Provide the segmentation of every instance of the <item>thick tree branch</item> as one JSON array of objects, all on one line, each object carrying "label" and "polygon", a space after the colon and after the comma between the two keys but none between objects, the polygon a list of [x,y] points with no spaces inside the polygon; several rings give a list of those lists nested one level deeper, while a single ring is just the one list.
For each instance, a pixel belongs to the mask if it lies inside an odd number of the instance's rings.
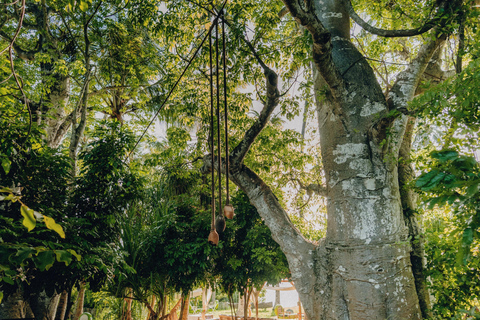
[{"label": "thick tree branch", "polygon": [[[362,19],[355,11],[350,0],[344,0],[349,14],[352,19],[365,30],[373,34],[378,35],[384,37],[408,37],[422,34],[430,30],[437,25],[441,19],[441,17],[438,13],[435,18],[431,19],[422,26],[414,29],[392,30],[388,30],[379,28],[372,26]],[[443,5],[441,9],[443,11]]]},{"label": "thick tree branch", "polygon": [[279,11],[278,16],[281,20],[288,12],[289,14],[289,11],[287,7],[284,7]]},{"label": "thick tree branch", "polygon": [[[308,279],[308,274],[300,275],[300,269],[304,268],[316,247],[313,243],[305,239],[298,229],[293,225],[285,211],[271,190],[262,179],[246,166],[241,163],[240,167],[232,168],[230,174],[230,180],[246,193],[250,201],[257,209],[259,213],[271,231],[274,239],[280,246],[286,255],[289,262],[290,269],[294,278],[300,277],[299,281],[304,281],[311,286],[316,282],[314,278]],[[202,173],[209,173],[212,169],[212,156],[208,155],[203,158]],[[218,161],[214,158],[213,165],[216,171],[220,170],[225,174],[225,159],[222,159],[222,167],[218,169]],[[313,270],[310,276],[314,277]]]},{"label": "thick tree branch", "polygon": [[266,102],[259,116],[253,125],[248,129],[240,143],[235,148],[231,153],[232,167],[238,167],[242,162],[248,151],[256,138],[267,124],[271,115],[278,104],[279,103],[280,93],[278,89],[278,75],[272,70],[265,65],[264,71],[266,82]]},{"label": "thick tree branch", "polygon": [[248,129],[240,143],[237,145],[231,153],[231,161],[232,167],[239,167],[251,146],[254,143],[255,139],[267,124],[271,115],[279,102],[280,94],[278,87],[278,75],[273,70],[269,68],[259,56],[251,42],[247,39],[243,38],[244,41],[250,49],[252,54],[260,65],[264,71],[266,83],[266,100],[263,108],[254,124]]},{"label": "thick tree branch", "polygon": [[387,100],[390,110],[397,110],[402,112],[408,114],[407,106],[408,102],[412,100],[416,89],[422,75],[426,69],[433,55],[437,49],[446,39],[445,35],[438,36],[424,44],[420,49],[417,55],[406,69],[398,75],[396,81],[389,92]]},{"label": "thick tree branch", "polygon": [[447,35],[443,29],[447,23],[455,19],[455,11],[463,5],[463,0],[456,0],[452,1],[442,1],[440,6],[446,14],[449,14],[448,19],[443,19],[441,24],[434,29],[434,33],[431,35],[430,40],[424,43],[421,47],[417,55],[405,70],[398,75],[395,83],[389,93],[387,100],[390,109],[396,109],[408,115],[407,104],[413,97],[421,77],[425,71],[436,51],[445,42]]},{"label": "thick tree branch", "polygon": [[322,24],[311,7],[313,6],[309,0],[306,5],[311,9],[309,11],[305,11],[300,3],[294,0],[283,0],[284,3],[289,10],[291,14],[298,23],[303,26],[311,33],[313,41],[313,60],[322,76],[331,90],[334,97],[338,97],[343,90],[344,84],[341,74],[333,62],[332,51],[331,34]]},{"label": "thick tree branch", "polygon": [[59,126],[57,130],[53,139],[53,144],[58,145],[69,129],[72,122],[73,116],[74,116],[74,112],[72,111],[62,122]]}]

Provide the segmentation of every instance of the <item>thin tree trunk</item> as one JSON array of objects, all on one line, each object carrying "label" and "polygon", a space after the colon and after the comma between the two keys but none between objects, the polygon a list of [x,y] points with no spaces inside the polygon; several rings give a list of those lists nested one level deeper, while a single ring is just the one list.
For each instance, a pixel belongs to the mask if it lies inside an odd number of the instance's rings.
[{"label": "thin tree trunk", "polygon": [[399,158],[403,160],[399,162],[399,183],[404,219],[409,231],[409,236],[412,248],[410,255],[412,270],[415,280],[415,285],[423,318],[428,319],[432,317],[430,302],[430,295],[426,283],[424,242],[423,231],[417,220],[416,212],[417,206],[417,197],[414,191],[409,188],[408,183],[412,181],[415,176],[414,171],[411,165],[411,159],[410,154],[415,122],[415,118],[409,118],[406,128],[404,138],[399,153]]},{"label": "thin tree trunk", "polygon": [[251,289],[246,288],[244,291],[244,304],[243,308],[244,319],[247,320],[248,316],[249,318],[250,304],[250,299],[253,288]]},{"label": "thin tree trunk", "polygon": [[152,295],[152,299],[150,304],[146,303],[147,309],[148,307],[148,311],[147,320],[149,320],[156,319],[157,315],[157,313],[153,310],[155,310],[156,298],[156,296],[154,295]]},{"label": "thin tree trunk", "polygon": [[258,300],[260,293],[263,287],[263,285],[258,291],[255,287],[253,290],[254,297],[255,299],[254,303],[255,305],[255,309],[256,311],[255,316],[256,320],[260,319],[259,318],[259,315]]},{"label": "thin tree trunk", "polygon": [[166,314],[167,306],[168,298],[166,294],[165,294],[163,298],[162,308],[161,313],[163,318]]},{"label": "thin tree trunk", "polygon": [[[277,305],[281,305],[281,301],[280,290],[275,290],[275,298],[274,309]],[[276,286],[280,287],[280,284],[276,285]]]},{"label": "thin tree trunk", "polygon": [[50,295],[44,288],[43,290],[30,293],[29,304],[34,315],[36,319],[43,320],[54,320],[57,310],[57,308],[60,296],[55,290]]},{"label": "thin tree trunk", "polygon": [[73,318],[72,320],[79,320],[80,317],[83,313],[84,300],[85,296],[86,284],[85,282],[81,282],[76,303],[76,307]]},{"label": "thin tree trunk", "polygon": [[180,315],[179,320],[188,320],[189,309],[189,305],[190,297],[189,293],[188,293],[183,296],[182,301]]},{"label": "thin tree trunk", "polygon": [[68,300],[68,292],[65,290],[61,293],[57,309],[55,320],[64,320],[66,315]]},{"label": "thin tree trunk", "polygon": [[208,307],[210,301],[212,296],[212,289],[209,287],[204,287],[202,291],[202,308],[201,319],[204,320],[205,320],[206,314]]},{"label": "thin tree trunk", "polygon": [[244,300],[242,295],[241,297],[239,293],[239,295],[238,304],[236,310],[237,310],[236,315],[238,315],[240,317],[245,316],[244,310]]},{"label": "thin tree trunk", "polygon": [[132,320],[132,306],[133,298],[132,300],[133,294],[133,290],[130,288],[129,290],[128,297],[124,298],[124,302],[126,303],[126,311],[123,318],[125,320]]}]

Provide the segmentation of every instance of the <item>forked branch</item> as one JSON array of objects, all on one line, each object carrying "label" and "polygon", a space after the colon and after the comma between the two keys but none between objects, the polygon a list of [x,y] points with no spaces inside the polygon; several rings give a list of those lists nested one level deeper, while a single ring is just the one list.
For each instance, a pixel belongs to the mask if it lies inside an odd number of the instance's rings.
[{"label": "forked branch", "polygon": [[[395,83],[390,90],[387,100],[390,109],[398,110],[408,115],[407,104],[413,97],[421,77],[422,76],[435,53],[446,40],[447,36],[442,29],[443,26],[454,17],[452,17],[448,20],[444,20],[441,25],[434,29],[434,33],[429,40],[422,45],[416,57],[412,61],[407,68],[398,75]],[[463,2],[462,0],[457,0],[455,1],[448,1],[448,7],[444,9],[450,11],[462,6]]]}]

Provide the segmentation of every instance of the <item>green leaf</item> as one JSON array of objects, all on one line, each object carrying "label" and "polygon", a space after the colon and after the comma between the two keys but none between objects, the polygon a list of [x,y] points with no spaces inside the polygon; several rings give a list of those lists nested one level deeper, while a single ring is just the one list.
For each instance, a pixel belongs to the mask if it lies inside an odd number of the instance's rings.
[{"label": "green leaf", "polygon": [[443,172],[440,172],[430,180],[427,184],[422,187],[422,190],[427,191],[432,189],[438,186],[441,181],[447,176],[447,174]]},{"label": "green leaf", "polygon": [[23,263],[26,259],[30,258],[35,251],[33,248],[27,247],[23,247],[18,249],[16,254],[10,256],[9,261],[16,265],[19,265]]},{"label": "green leaf", "polygon": [[427,191],[436,187],[447,175],[447,174],[438,170],[433,170],[429,172],[421,175],[417,180],[415,185],[417,188],[421,188],[422,190]]},{"label": "green leaf", "polygon": [[43,251],[38,253],[36,259],[34,259],[35,265],[42,271],[48,270],[51,267],[55,261],[54,255],[53,251],[49,250],[47,251]]},{"label": "green leaf", "polygon": [[67,251],[71,253],[72,255],[76,257],[78,261],[81,261],[81,255],[77,254],[75,250],[71,249],[67,249]]},{"label": "green leaf", "polygon": [[3,293],[4,292],[0,291],[0,304],[2,302],[3,298]]},{"label": "green leaf", "polygon": [[11,193],[9,194],[5,197],[1,200],[8,201],[12,200],[16,197],[12,194],[14,193]]},{"label": "green leaf", "polygon": [[450,150],[445,150],[447,151],[432,152],[431,156],[441,161],[441,162],[445,162],[449,160],[452,160],[458,158],[459,155],[458,152]]},{"label": "green leaf", "polygon": [[462,237],[461,243],[461,247],[457,254],[456,258],[456,262],[457,266],[465,265],[466,264],[470,254],[470,247],[473,241],[473,229],[469,227],[464,230]]},{"label": "green leaf", "polygon": [[14,280],[12,278],[8,277],[3,277],[2,280],[7,283],[11,285],[15,284],[14,283]]},{"label": "green leaf", "polygon": [[56,257],[58,262],[64,262],[67,267],[71,262],[72,260],[72,254],[69,252],[65,250],[55,250]]},{"label": "green leaf", "polygon": [[446,202],[448,197],[446,196],[440,196],[438,197],[432,198],[429,202],[428,209],[432,209],[437,205],[440,207],[444,206]]},{"label": "green leaf", "polygon": [[462,238],[462,245],[466,247],[470,247],[470,246],[473,241],[473,229],[469,227],[465,229]]},{"label": "green leaf", "polygon": [[88,8],[88,3],[83,1],[80,1],[79,8],[80,6],[81,11],[85,12]]},{"label": "green leaf", "polygon": [[29,231],[33,230],[35,228],[36,224],[36,220],[34,216],[34,210],[29,208],[25,205],[22,204],[21,209],[21,215],[24,217],[23,224],[27,229]]},{"label": "green leaf", "polygon": [[6,174],[8,174],[10,170],[11,166],[11,162],[8,157],[3,157],[2,160],[1,164]]},{"label": "green leaf", "polygon": [[480,182],[477,182],[467,188],[465,194],[466,197],[469,198],[473,197],[479,190],[479,186]]},{"label": "green leaf", "polygon": [[61,225],[57,224],[54,219],[47,216],[44,216],[44,221],[48,229],[50,229],[56,232],[60,235],[61,238],[65,238],[65,234],[63,229]]},{"label": "green leaf", "polygon": [[425,185],[430,182],[431,179],[438,174],[438,170],[433,170],[433,171],[423,174],[418,178],[415,184],[416,187],[419,188],[423,187]]}]

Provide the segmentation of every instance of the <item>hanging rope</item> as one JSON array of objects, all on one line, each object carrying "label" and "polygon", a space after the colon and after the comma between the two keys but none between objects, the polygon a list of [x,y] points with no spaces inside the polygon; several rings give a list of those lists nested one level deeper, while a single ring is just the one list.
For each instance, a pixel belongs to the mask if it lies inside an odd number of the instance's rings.
[{"label": "hanging rope", "polygon": [[[125,159],[125,162],[129,158],[140,142],[153,122],[164,107],[184,75],[192,63],[200,49],[201,49],[206,40],[210,36],[215,24],[217,23],[219,16],[216,16],[206,35],[202,40],[200,44],[195,51],[181,74],[173,86],[168,93],[167,96],[143,132]],[[222,5],[220,11],[224,11],[223,10],[228,0],[225,0]]]},{"label": "hanging rope", "polygon": [[[218,163],[218,173],[219,195],[219,210],[223,209],[222,208],[221,185],[221,147],[220,112],[220,100],[219,77],[219,36],[218,19],[215,26],[216,36],[215,46],[216,52],[216,101],[217,107],[216,111],[217,119],[217,141]],[[220,210],[220,214],[222,214]]]},{"label": "hanging rope", "polygon": [[221,137],[220,114],[220,89],[219,76],[220,70],[219,65],[219,46],[220,36],[218,24],[218,19],[215,27],[216,33],[216,71],[216,91],[217,113],[217,134],[218,166],[218,176],[219,192],[218,196],[219,202],[219,214],[216,219],[216,229],[217,233],[223,233],[226,227],[225,218],[223,214],[222,199],[222,190],[221,159]]},{"label": "hanging rope", "polygon": [[223,53],[223,73],[224,77],[223,86],[224,105],[225,139],[225,157],[226,165],[225,163],[226,171],[226,203],[223,210],[225,218],[232,219],[234,216],[234,207],[230,204],[229,185],[229,170],[230,166],[229,161],[230,161],[229,154],[228,131],[228,115],[227,92],[227,78],[226,55],[226,41],[225,22],[225,18],[223,10],[219,13],[222,20],[222,31]]},{"label": "hanging rope", "polygon": [[[213,80],[213,76],[212,39],[210,32],[209,39],[209,61],[210,75],[209,79],[210,89],[210,150],[212,158],[211,183],[211,195],[212,199],[211,210],[211,228],[210,233],[208,239],[209,243],[213,245],[217,245],[219,240],[219,236],[215,228],[215,182],[214,163],[215,159],[214,152],[214,113]],[[214,21],[215,25],[218,17]],[[214,26],[212,23],[212,31]]]},{"label": "hanging rope", "polygon": [[228,117],[227,94],[227,79],[226,56],[226,51],[225,20],[224,13],[222,9],[221,13],[222,23],[222,31],[223,53],[223,71],[224,81],[223,85],[224,93],[223,91],[224,101],[224,105],[225,141],[225,148],[226,170],[226,205],[230,205],[229,186],[229,155],[228,132]]}]

